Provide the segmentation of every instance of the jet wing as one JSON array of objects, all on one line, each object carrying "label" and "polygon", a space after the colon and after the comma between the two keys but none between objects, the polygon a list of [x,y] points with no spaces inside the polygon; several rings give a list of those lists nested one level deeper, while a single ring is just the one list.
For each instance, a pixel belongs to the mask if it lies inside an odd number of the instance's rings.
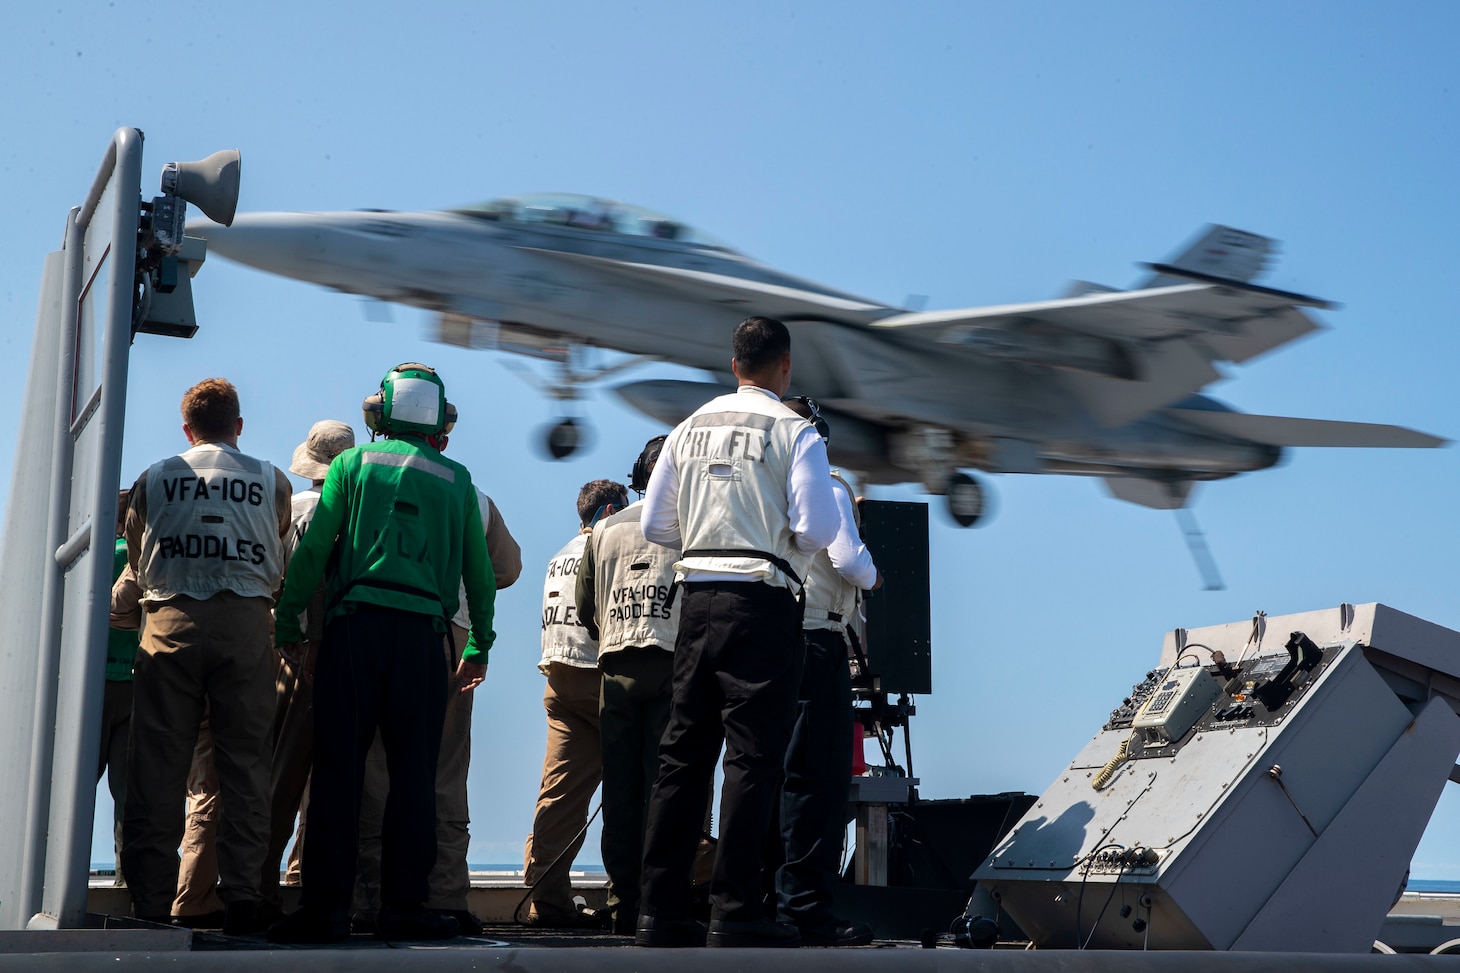
[{"label": "jet wing", "polygon": [[1442,438],[1395,425],[1248,414],[1239,412],[1180,409],[1166,409],[1165,414],[1182,422],[1221,435],[1274,446],[1376,448],[1433,448],[1445,445],[1448,441]]},{"label": "jet wing", "polygon": [[983,356],[1005,357],[1061,369],[1065,384],[1104,426],[1118,426],[1173,402],[1221,377],[1213,363],[1221,361],[1243,362],[1321,327],[1300,309],[1305,306],[1329,306],[1320,300],[1232,280],[1219,282],[1191,283],[1126,292],[1096,293],[1058,300],[960,310],[895,315],[873,322],[871,327]]},{"label": "jet wing", "polygon": [[878,320],[872,325],[953,345],[968,344],[972,329],[1022,330],[1032,322],[1115,341],[1143,341],[1198,337],[1210,345],[1217,359],[1240,362],[1320,327],[1297,308],[1301,306],[1331,306],[1316,299],[1246,284],[1241,287],[1207,284],[1181,284],[1151,289],[1088,294],[1078,297],[1020,304],[892,315]]},{"label": "jet wing", "polygon": [[521,247],[520,249],[582,267],[589,267],[621,278],[625,277],[696,300],[731,306],[743,306],[747,312],[782,318],[834,316],[838,320],[867,323],[887,314],[888,307],[847,295],[821,292],[709,272],[647,264],[539,248]]}]

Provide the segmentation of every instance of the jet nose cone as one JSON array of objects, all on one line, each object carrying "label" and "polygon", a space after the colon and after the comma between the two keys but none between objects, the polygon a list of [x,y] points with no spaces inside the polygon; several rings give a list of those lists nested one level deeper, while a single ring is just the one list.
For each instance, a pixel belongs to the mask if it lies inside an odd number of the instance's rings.
[{"label": "jet nose cone", "polygon": [[264,271],[305,280],[311,279],[309,270],[325,256],[327,231],[309,222],[309,214],[271,213],[256,213],[237,215],[230,227],[205,220],[188,221],[186,228],[187,234],[205,239],[209,250],[226,258]]}]

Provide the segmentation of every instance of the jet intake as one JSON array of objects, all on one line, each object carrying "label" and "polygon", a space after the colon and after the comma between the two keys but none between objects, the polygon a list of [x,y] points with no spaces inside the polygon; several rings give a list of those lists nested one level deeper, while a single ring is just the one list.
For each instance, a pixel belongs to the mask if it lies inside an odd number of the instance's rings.
[{"label": "jet intake", "polygon": [[645,380],[617,386],[612,389],[626,404],[645,415],[668,426],[676,425],[712,398],[734,391],[732,387],[711,383],[676,380]]},{"label": "jet intake", "polygon": [[443,313],[437,316],[432,340],[471,349],[499,350],[529,357],[558,362],[565,360],[571,341],[567,336],[530,326],[513,323],[480,320],[466,315]]}]

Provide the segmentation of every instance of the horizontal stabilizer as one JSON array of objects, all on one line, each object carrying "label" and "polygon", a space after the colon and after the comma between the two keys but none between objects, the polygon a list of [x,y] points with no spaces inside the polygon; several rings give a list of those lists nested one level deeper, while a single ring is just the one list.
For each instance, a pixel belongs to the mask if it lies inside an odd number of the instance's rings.
[{"label": "horizontal stabilizer", "polygon": [[1185,270],[1161,263],[1154,263],[1145,265],[1167,278],[1177,281],[1182,280],[1207,284],[1269,296],[1285,301],[1294,306],[1305,306],[1328,310],[1338,309],[1339,305],[1335,302],[1311,296],[1253,284],[1247,282],[1194,271]]},{"label": "horizontal stabilizer", "polygon": [[1155,509],[1171,510],[1183,508],[1189,500],[1193,483],[1189,481],[1162,481],[1132,477],[1104,477],[1103,483],[1112,496],[1120,500]]},{"label": "horizontal stabilizer", "polygon": [[1165,414],[1187,424],[1226,436],[1274,446],[1376,448],[1433,448],[1445,445],[1449,440],[1395,425],[1248,414],[1237,412],[1178,409],[1166,409]]}]

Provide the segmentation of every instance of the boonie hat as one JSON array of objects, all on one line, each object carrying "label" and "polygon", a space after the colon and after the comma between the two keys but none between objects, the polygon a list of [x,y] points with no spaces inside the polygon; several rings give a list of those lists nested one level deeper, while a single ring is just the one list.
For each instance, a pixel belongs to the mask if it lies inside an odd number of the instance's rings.
[{"label": "boonie hat", "polygon": [[355,445],[355,437],[352,428],[345,423],[337,420],[321,420],[312,426],[305,441],[294,450],[289,470],[294,474],[313,480],[321,480],[325,478],[331,459]]}]

